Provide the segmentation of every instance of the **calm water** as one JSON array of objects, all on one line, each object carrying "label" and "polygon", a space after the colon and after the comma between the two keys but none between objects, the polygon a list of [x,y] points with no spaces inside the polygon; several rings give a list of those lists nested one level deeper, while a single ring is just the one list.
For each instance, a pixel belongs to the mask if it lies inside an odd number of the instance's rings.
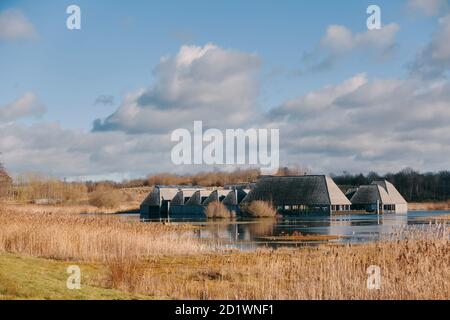
[{"label": "calm water", "polygon": [[291,235],[297,231],[304,235],[328,235],[339,236],[343,238],[328,241],[334,243],[341,243],[350,242],[354,243],[376,241],[382,237],[391,233],[403,226],[429,224],[431,217],[450,213],[450,211],[417,211],[406,214],[365,215],[319,216],[307,216],[299,218],[289,218],[278,220],[247,220],[225,221],[201,221],[179,222],[177,223],[188,223],[201,226],[200,230],[192,231],[192,236],[208,242],[212,242],[229,247],[245,249],[250,249],[262,246],[295,246],[317,244],[317,241],[296,243],[279,241],[267,241],[259,238],[270,236]]}]

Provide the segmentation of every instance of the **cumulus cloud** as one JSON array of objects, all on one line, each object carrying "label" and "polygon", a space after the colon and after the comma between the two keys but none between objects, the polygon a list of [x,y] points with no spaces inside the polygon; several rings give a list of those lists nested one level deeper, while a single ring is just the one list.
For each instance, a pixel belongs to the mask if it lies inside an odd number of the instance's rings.
[{"label": "cumulus cloud", "polygon": [[[95,133],[61,128],[59,124],[43,122],[30,125],[23,125],[15,123],[11,123],[0,126],[0,149],[2,153],[2,161],[8,164],[8,168],[12,173],[35,172],[49,174],[61,177],[114,177],[118,172],[126,176],[143,176],[156,170],[167,170],[170,166],[170,139],[165,135],[130,135],[120,132],[101,132]],[[132,163],[132,166],[124,165]]]},{"label": "cumulus cloud", "polygon": [[433,34],[431,42],[422,50],[419,53],[411,66],[411,70],[415,74],[426,77],[442,77],[445,72],[450,68],[450,15],[448,15],[439,19],[439,26],[437,31]]},{"label": "cumulus cloud", "polygon": [[408,4],[409,9],[413,10],[414,11],[418,11],[430,16],[438,15],[441,11],[448,9],[448,1],[446,0],[409,0],[407,6]]},{"label": "cumulus cloud", "polygon": [[336,172],[348,167],[363,171],[378,170],[382,172],[398,170],[407,165],[421,169],[447,168],[445,161],[450,155],[450,142],[447,137],[450,132],[450,84],[446,81],[428,81],[416,79],[377,79],[369,81],[366,76],[361,74],[336,85],[331,85],[286,102],[273,110],[267,116],[267,121],[280,128],[282,152],[282,160],[298,158],[304,163],[308,163],[318,172],[325,170]]},{"label": "cumulus cloud", "polygon": [[[118,180],[132,178],[140,178],[152,173],[169,172],[181,174],[212,170],[211,167],[198,165],[194,167],[189,165],[181,166],[174,165],[171,160],[171,149],[174,145],[168,134],[128,134],[119,131],[97,132],[84,132],[80,130],[67,129],[63,128],[57,123],[42,122],[31,125],[26,125],[15,123],[0,125],[0,149],[2,153],[2,160],[8,167],[8,171],[15,175],[27,172],[33,172],[66,178],[70,180],[87,179],[99,180],[104,179],[111,179]],[[221,169],[230,169],[226,166]]]},{"label": "cumulus cloud", "polygon": [[341,84],[333,86],[329,85],[319,90],[310,92],[302,96],[285,102],[281,106],[270,111],[270,118],[286,118],[294,120],[309,118],[314,117],[317,113],[326,112],[329,107],[337,98],[353,91],[367,82],[366,74],[359,74],[354,77],[345,81]]},{"label": "cumulus cloud", "polygon": [[[337,83],[327,85],[286,101],[262,115],[255,107],[258,90],[257,74],[260,62],[256,55],[222,48],[212,45],[200,46],[183,46],[175,56],[163,57],[155,69],[155,81],[152,86],[127,95],[117,110],[107,118],[96,121],[92,133],[65,129],[54,123],[40,123],[29,126],[13,123],[18,118],[40,114],[33,106],[39,105],[33,94],[27,94],[10,104],[0,108],[0,149],[3,153],[3,160],[13,172],[36,171],[67,177],[90,176],[112,177],[122,172],[134,177],[157,171],[186,172],[204,169],[211,171],[211,167],[178,167],[171,164],[170,152],[173,145],[170,141],[170,130],[181,127],[191,129],[193,120],[203,120],[206,126],[218,128],[235,128],[245,125],[261,128],[280,128],[281,164],[300,163],[311,168],[313,172],[367,171],[376,170],[380,172],[395,171],[407,166],[423,170],[447,169],[450,151],[450,82],[444,78],[409,77],[405,78],[371,79],[368,74],[361,73]],[[334,30],[326,43],[334,51],[332,44],[343,43],[346,50],[353,50],[366,42],[383,49],[389,41],[375,44],[370,37]],[[441,19],[440,27],[427,47],[427,59],[445,60],[446,54],[443,38],[446,21]]]},{"label": "cumulus cloud", "polygon": [[365,49],[370,50],[375,49],[384,52],[392,49],[395,44],[395,36],[400,27],[396,24],[392,23],[384,26],[380,29],[370,30],[360,33],[354,33],[346,27],[338,25],[333,25],[329,26],[324,37],[321,39],[321,45],[325,48],[330,49],[333,54],[341,54],[356,49]]},{"label": "cumulus cloud", "polygon": [[309,72],[321,72],[331,69],[338,60],[345,55],[356,52],[360,52],[378,60],[383,60],[391,56],[396,46],[396,35],[399,29],[399,25],[392,23],[382,27],[381,29],[369,30],[359,33],[355,33],[346,27],[341,25],[330,25],[327,29],[325,34],[321,39],[319,45],[312,51],[304,54],[302,59],[305,65],[304,71]]},{"label": "cumulus cloud", "polygon": [[45,108],[38,100],[36,96],[32,93],[28,92],[13,102],[4,106],[0,106],[0,123],[8,122],[16,120],[21,118],[32,117],[38,117],[45,113]]},{"label": "cumulus cloud", "polygon": [[10,9],[0,12],[0,40],[19,40],[36,39],[38,35],[34,27],[26,17],[20,10],[14,9]]},{"label": "cumulus cloud", "polygon": [[256,77],[260,63],[259,59],[256,55],[225,49],[209,44],[202,47],[198,46],[183,46],[174,57],[169,56],[163,57],[154,70],[155,83],[149,89],[143,89],[126,96],[118,110],[105,119],[98,119],[94,122],[93,131],[121,130],[130,133],[155,132],[166,132],[171,129],[187,126],[191,127],[194,120],[203,120],[205,124],[212,127],[239,126],[251,119],[254,114],[254,106],[258,88]]}]

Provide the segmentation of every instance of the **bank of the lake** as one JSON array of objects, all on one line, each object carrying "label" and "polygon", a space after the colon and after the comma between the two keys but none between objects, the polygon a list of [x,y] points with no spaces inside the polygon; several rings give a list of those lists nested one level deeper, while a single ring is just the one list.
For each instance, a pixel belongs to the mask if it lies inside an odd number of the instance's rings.
[{"label": "bank of the lake", "polygon": [[[55,212],[14,212],[0,209],[0,254],[8,256],[9,262],[1,266],[2,279],[8,284],[4,297],[21,299],[34,298],[74,298],[74,293],[63,287],[65,269],[68,264],[80,266],[82,274],[87,276],[82,283],[88,291],[77,297],[83,299],[97,297],[176,299],[450,299],[450,251],[448,229],[444,224],[428,225],[406,225],[411,230],[403,230],[395,242],[388,239],[382,241],[340,244],[331,243],[293,248],[279,247],[275,250],[269,247],[246,250],[231,249],[192,236],[202,230],[201,226],[189,223],[163,225],[159,223],[142,223],[129,217],[110,215],[84,215]],[[379,290],[367,290],[367,268],[372,265],[380,266],[383,276],[383,287]],[[40,274],[35,284],[23,280],[30,274]],[[28,285],[35,287],[32,295],[26,295]],[[250,226],[252,222],[241,222]]]}]

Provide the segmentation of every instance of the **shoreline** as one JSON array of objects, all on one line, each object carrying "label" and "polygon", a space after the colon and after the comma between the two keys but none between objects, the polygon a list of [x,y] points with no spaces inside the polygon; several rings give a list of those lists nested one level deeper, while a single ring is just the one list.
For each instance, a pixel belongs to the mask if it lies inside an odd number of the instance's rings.
[{"label": "shoreline", "polygon": [[446,211],[450,210],[450,200],[446,200],[448,201],[434,202],[414,202],[408,203],[408,210],[411,211]]},{"label": "shoreline", "polygon": [[[372,243],[339,245],[329,244],[291,248],[285,247],[277,249],[263,248],[252,251],[242,251],[234,249],[221,249],[212,245],[208,245],[186,236],[186,227],[181,225],[143,224],[131,221],[124,223],[118,216],[86,216],[50,210],[47,206],[45,212],[36,210],[31,214],[25,210],[0,209],[0,258],[3,264],[0,268],[0,280],[7,284],[0,292],[0,298],[33,299],[60,299],[71,298],[88,299],[105,298],[128,299],[194,299],[205,298],[213,300],[242,299],[256,300],[275,299],[394,299],[400,297],[407,299],[449,299],[450,291],[441,289],[450,287],[450,256],[448,235],[438,226],[415,230],[407,234],[409,241],[398,240]],[[74,292],[65,289],[67,265],[80,265],[87,291],[74,297]],[[384,287],[376,293],[366,289],[367,268],[372,265],[383,266]],[[23,282],[24,271],[33,274],[38,270],[42,276],[33,278],[31,282]],[[34,287],[41,288],[27,294]],[[413,288],[427,288],[419,290]]]}]

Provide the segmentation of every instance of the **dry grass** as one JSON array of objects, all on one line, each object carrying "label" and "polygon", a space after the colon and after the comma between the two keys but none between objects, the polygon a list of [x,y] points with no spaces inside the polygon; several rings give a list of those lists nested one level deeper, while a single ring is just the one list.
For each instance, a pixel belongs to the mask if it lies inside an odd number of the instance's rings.
[{"label": "dry grass", "polygon": [[93,213],[97,214],[106,213],[111,213],[135,211],[139,209],[139,205],[151,190],[149,187],[143,187],[139,188],[110,189],[100,188],[86,196],[86,198],[73,203],[45,204],[32,204],[14,201],[9,201],[3,204],[7,209],[25,213],[46,213],[50,212],[63,214],[66,213],[76,214]]},{"label": "dry grass", "polygon": [[[178,299],[198,299],[206,297],[210,299],[450,299],[450,260],[449,241],[441,240],[428,241],[404,242],[387,242],[354,246],[329,246],[307,247],[299,249],[262,250],[254,252],[234,252],[219,254],[207,254],[167,259],[154,259],[140,264],[133,276],[127,275],[123,282],[115,283],[116,288],[130,288],[135,292]],[[367,290],[367,268],[375,264],[381,268],[381,290]]]},{"label": "dry grass", "polygon": [[232,172],[205,172],[192,175],[187,175],[183,176],[167,173],[163,173],[150,176],[147,179],[146,184],[151,186],[158,185],[201,185],[206,187],[219,186],[223,186],[226,184],[232,184],[255,182],[260,174],[259,170],[250,169],[248,170],[241,170],[237,170]]},{"label": "dry grass", "polygon": [[68,183],[52,177],[48,177],[30,173],[25,175],[19,176],[15,185],[12,189],[11,196],[11,200],[24,203],[44,200],[53,203],[77,203],[87,198],[87,186],[83,183]]},{"label": "dry grass", "polygon": [[121,203],[117,206],[113,208],[100,208],[87,204],[78,204],[70,205],[66,204],[52,205],[21,204],[12,203],[8,203],[3,206],[8,210],[20,213],[27,214],[31,213],[34,214],[44,213],[63,214],[112,214],[120,212],[126,212],[130,211],[135,210],[139,207],[136,203]]},{"label": "dry grass", "polygon": [[[117,265],[111,266],[109,276],[103,280],[103,285],[154,296],[181,299],[373,299],[450,299],[450,245],[448,229],[444,224],[425,228],[399,230],[396,236],[404,241],[387,241],[369,244],[340,246],[324,245],[299,249],[259,250],[252,252],[235,252],[209,253],[147,260],[137,264],[126,263],[122,268],[121,276],[117,276]],[[380,290],[367,290],[367,268],[375,264],[381,268],[382,281]]]},{"label": "dry grass", "polygon": [[413,203],[409,203],[407,208],[411,211],[427,211],[446,210],[450,210],[450,200],[446,201],[440,202],[433,202]]},{"label": "dry grass", "polygon": [[[0,251],[14,252],[32,256],[84,262],[95,261],[103,265],[105,271],[97,279],[90,279],[93,285],[161,298],[182,299],[420,299],[450,299],[450,250],[449,231],[447,225],[433,225],[417,228],[403,228],[384,242],[356,245],[323,245],[293,249],[264,249],[248,252],[218,250],[194,241],[184,226],[126,222],[117,217],[105,216],[84,216],[56,213],[18,213],[7,210],[0,213]],[[382,285],[380,290],[368,290],[366,286],[367,278],[366,270],[371,264],[381,267]]]},{"label": "dry grass", "polygon": [[84,216],[51,212],[45,213],[40,212],[34,213],[27,213],[7,210],[3,210],[0,214],[0,251],[20,253],[33,256],[64,260],[87,261],[96,261],[107,262],[112,260],[133,259],[148,256],[185,254],[186,252],[197,253],[207,249],[192,240],[182,231],[187,229],[182,226],[154,224],[147,224],[128,221],[123,218],[111,216]]},{"label": "dry grass", "polygon": [[127,201],[127,199],[125,195],[119,191],[114,190],[104,191],[98,190],[100,191],[95,191],[89,194],[89,204],[98,208],[109,208],[109,209],[118,207],[121,203]]},{"label": "dry grass", "polygon": [[209,203],[205,211],[206,216],[210,219],[228,219],[234,216],[233,213],[228,210],[225,205],[217,201]]},{"label": "dry grass", "polygon": [[252,201],[249,205],[244,208],[244,212],[250,216],[256,218],[267,218],[271,217],[272,218],[277,216],[277,212],[273,207],[271,203],[263,201]]},{"label": "dry grass", "polygon": [[[33,204],[44,205],[63,206],[69,210],[76,210],[76,207],[82,208],[91,207],[88,212],[98,212],[95,208],[107,209],[103,211],[109,212],[129,210],[134,210],[138,209],[140,204],[152,189],[151,187],[119,188],[119,186],[112,183],[104,182],[93,183],[71,182],[62,181],[55,178],[42,176],[35,174],[27,174],[18,177],[14,184],[8,188],[7,196],[2,198],[11,204],[21,205],[29,205]],[[0,190],[2,184],[0,178]]]},{"label": "dry grass", "polygon": [[444,215],[439,215],[433,216],[426,218],[430,221],[450,221],[450,214],[446,214]]}]

